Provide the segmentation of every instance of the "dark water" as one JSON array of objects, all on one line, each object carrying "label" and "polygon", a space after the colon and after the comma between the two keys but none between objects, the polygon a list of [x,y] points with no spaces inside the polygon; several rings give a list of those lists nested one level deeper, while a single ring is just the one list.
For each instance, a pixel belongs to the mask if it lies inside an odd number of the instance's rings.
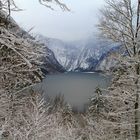
[{"label": "dark water", "polygon": [[111,78],[109,76],[105,76],[101,74],[97,73],[66,73],[64,74],[52,75],[48,75],[44,80],[41,86],[41,90],[44,91],[45,91],[45,96],[54,97],[56,97],[56,95],[60,94],[60,93],[64,95],[65,101],[69,103],[72,107],[76,107],[78,110],[82,110],[84,106],[84,105],[88,103],[90,97],[93,95],[96,88],[97,87],[106,88],[109,86]]}]

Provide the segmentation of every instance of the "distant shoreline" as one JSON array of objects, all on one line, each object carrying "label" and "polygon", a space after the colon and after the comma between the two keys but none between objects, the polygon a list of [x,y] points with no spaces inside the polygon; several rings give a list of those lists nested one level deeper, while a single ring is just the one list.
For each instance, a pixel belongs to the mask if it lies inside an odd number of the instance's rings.
[{"label": "distant shoreline", "polygon": [[66,74],[75,73],[79,73],[92,74],[96,73],[101,74],[105,76],[107,76],[112,75],[107,71],[102,71],[98,70],[100,71],[85,71],[87,72],[81,71],[68,71],[64,72],[52,73],[46,74],[46,76],[49,75],[53,75]]}]

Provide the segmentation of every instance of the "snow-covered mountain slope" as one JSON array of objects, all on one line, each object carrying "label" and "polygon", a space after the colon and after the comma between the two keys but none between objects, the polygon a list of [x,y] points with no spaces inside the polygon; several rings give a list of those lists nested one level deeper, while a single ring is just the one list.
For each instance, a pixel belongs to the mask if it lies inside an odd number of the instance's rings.
[{"label": "snow-covered mountain slope", "polygon": [[99,62],[101,57],[102,57],[102,55],[109,51],[111,47],[112,48],[113,46],[109,44],[111,43],[105,42],[101,42],[98,40],[96,40],[92,38],[88,39],[90,40],[87,40],[83,49],[79,56],[76,70],[89,71],[95,71],[96,67]]},{"label": "snow-covered mountain slope", "polygon": [[42,59],[43,64],[41,66],[41,70],[42,70],[44,74],[49,74],[61,72],[59,73],[64,72],[66,71],[63,66],[62,67],[56,59],[53,52],[48,48],[46,46],[45,52],[46,50],[46,55],[44,55],[44,57]]},{"label": "snow-covered mountain slope", "polygon": [[43,43],[51,49],[54,53],[55,57],[60,64],[68,71],[91,71],[100,70],[104,70],[103,63],[106,67],[106,63],[112,63],[110,64],[116,63],[112,60],[114,62],[107,61],[103,62],[103,61],[101,58],[112,48],[116,46],[116,43],[115,45],[110,43],[110,42],[105,41],[101,41],[94,38],[90,38],[86,40],[81,41],[67,42],[62,41],[57,39],[49,38],[45,37],[41,35],[37,35],[37,40],[38,40],[42,43]]},{"label": "snow-covered mountain slope", "polygon": [[[3,26],[8,26],[8,30],[11,34],[15,34],[13,35],[20,40],[20,39],[24,41],[29,43],[30,45],[30,47],[36,47],[36,46],[40,48],[40,52],[46,51],[44,52],[46,53],[40,53],[42,54],[40,58],[38,59],[41,59],[41,63],[39,63],[39,67],[41,67],[41,68],[44,73],[44,74],[51,73],[63,72],[65,71],[61,65],[59,64],[54,55],[54,54],[48,47],[44,46],[35,40],[36,39],[32,36],[26,31],[20,27],[12,17],[7,18],[7,13],[3,11],[0,11],[0,15],[1,23]],[[24,45],[24,42],[23,43]],[[37,60],[36,61],[37,63]]]},{"label": "snow-covered mountain slope", "polygon": [[71,70],[75,68],[77,57],[78,59],[78,55],[77,54],[81,51],[80,48],[79,48],[73,45],[75,44],[71,43],[67,43],[57,39],[47,38],[43,36],[39,35],[37,36],[37,40],[38,40],[42,43],[43,43],[47,46],[54,52],[55,57],[60,64],[67,70]]}]

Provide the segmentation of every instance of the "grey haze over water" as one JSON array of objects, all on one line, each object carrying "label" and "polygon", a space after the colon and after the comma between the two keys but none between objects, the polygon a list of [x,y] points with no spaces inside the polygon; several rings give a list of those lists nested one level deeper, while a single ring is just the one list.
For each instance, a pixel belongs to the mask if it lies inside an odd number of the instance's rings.
[{"label": "grey haze over water", "polygon": [[64,12],[58,7],[54,6],[55,10],[56,11],[53,11],[39,4],[38,0],[15,0],[18,6],[24,10],[25,11],[17,12],[13,12],[12,16],[13,16],[20,26],[28,30],[32,27],[34,27],[33,32],[45,35],[45,36],[53,38],[56,38],[67,41],[84,39],[93,34],[97,31],[96,27],[94,26],[98,23],[99,13],[99,8],[101,8],[104,4],[104,0],[64,0],[64,1],[68,6],[71,10],[71,12]]}]

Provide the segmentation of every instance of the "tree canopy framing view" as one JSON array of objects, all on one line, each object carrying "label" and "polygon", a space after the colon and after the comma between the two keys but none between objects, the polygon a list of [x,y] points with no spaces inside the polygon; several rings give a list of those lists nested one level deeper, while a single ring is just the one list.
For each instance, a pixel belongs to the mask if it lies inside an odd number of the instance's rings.
[{"label": "tree canopy framing view", "polygon": [[[33,35],[28,31],[20,27],[12,17],[10,12],[19,11],[23,11],[16,4],[15,0],[0,0],[0,139],[5,140],[140,140],[140,0],[105,0],[104,6],[100,10],[100,17],[97,25],[99,36],[98,40],[92,38],[82,41],[65,42],[55,38],[48,38],[37,34]],[[85,74],[84,79],[93,83],[93,88],[95,83],[90,79],[93,75],[98,86],[92,90],[95,92],[88,98],[89,100],[82,106],[86,107],[80,112],[76,106],[74,106],[65,100],[66,93],[59,93],[60,91],[52,98],[49,94],[49,84],[44,82],[48,78],[59,75],[56,81],[57,85],[61,85],[61,80],[59,74],[63,77],[65,74],[64,81],[70,82],[71,79],[67,79],[72,73],[74,78],[78,74],[78,80],[75,78],[71,83],[70,87],[76,88],[77,94],[80,83],[76,83],[83,78],[80,74]],[[45,6],[55,12],[53,5],[57,5],[63,11],[71,11],[66,2],[59,0],[38,0],[38,3]],[[109,87],[103,88],[98,84],[103,82],[108,76],[111,79]],[[80,102],[82,94],[82,90],[78,97],[77,102]],[[81,82],[85,89],[87,85]],[[55,92],[56,87],[54,86],[52,91]],[[78,96],[75,92],[70,94]],[[42,88],[44,83],[46,90]],[[83,97],[88,94],[88,90]],[[75,96],[71,98],[75,101]],[[67,86],[67,84],[63,84],[63,86]]]}]

